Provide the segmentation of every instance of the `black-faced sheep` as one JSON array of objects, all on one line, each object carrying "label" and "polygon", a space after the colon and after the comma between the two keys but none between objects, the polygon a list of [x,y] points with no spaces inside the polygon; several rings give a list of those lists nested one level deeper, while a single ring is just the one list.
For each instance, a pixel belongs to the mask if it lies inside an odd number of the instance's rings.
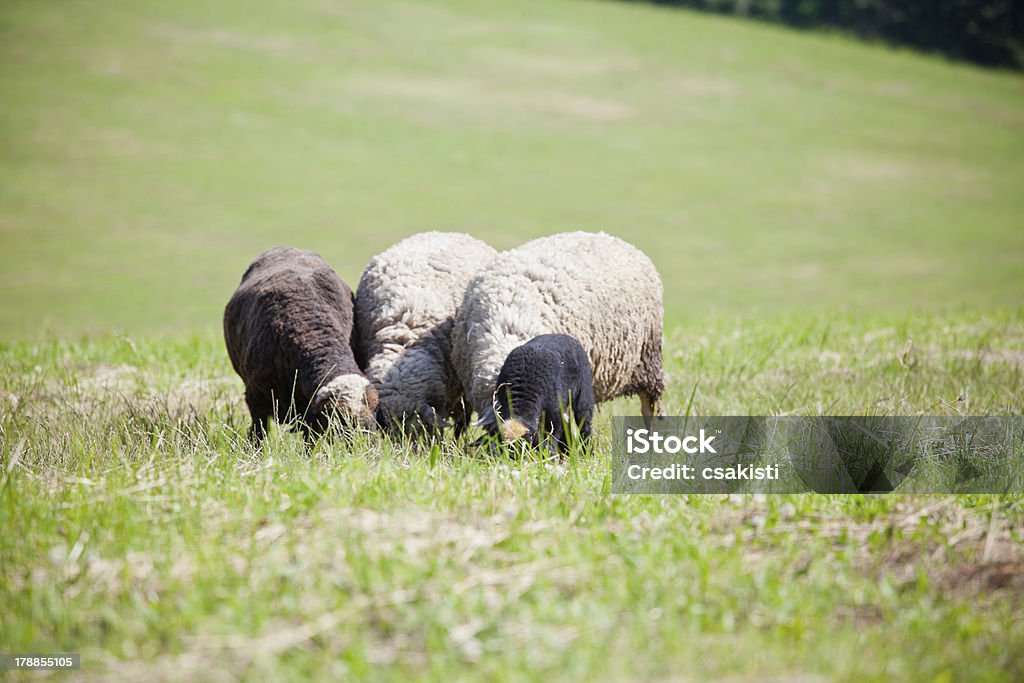
[{"label": "black-faced sheep", "polygon": [[350,345],[353,315],[353,296],[350,289],[318,254],[281,246],[264,252],[252,262],[224,310],[224,336],[231,362],[245,384],[245,397],[252,419],[251,437],[261,441],[272,414],[281,424],[297,421],[309,444],[324,431],[333,415],[369,429],[375,426],[376,391],[357,366]]},{"label": "black-faced sheep", "polygon": [[568,439],[564,431],[571,420],[578,428],[581,440],[589,440],[594,406],[593,378],[587,353],[575,338],[560,334],[548,334],[539,336],[512,350],[505,360],[498,375],[492,406],[485,410],[479,423],[492,436],[500,436],[506,443],[525,438],[534,447],[539,446],[542,438],[550,440],[563,452],[568,448]]},{"label": "black-faced sheep", "polygon": [[404,239],[373,258],[363,273],[356,292],[354,347],[357,359],[379,394],[378,420],[383,427],[417,433],[422,430],[437,433],[451,417],[458,433],[465,427],[467,418],[462,401],[462,389],[451,363],[450,335],[455,315],[469,279],[496,254],[494,249],[469,235],[452,233],[427,232]]},{"label": "black-faced sheep", "polygon": [[624,395],[640,395],[642,415],[649,418],[656,413],[664,387],[662,364],[663,289],[660,277],[649,258],[632,245],[604,233],[571,232],[540,238],[497,255],[468,285],[456,319],[452,340],[452,359],[472,409],[482,415],[491,404],[500,368],[511,349],[540,334],[559,333],[575,337],[587,352],[592,368],[595,399],[598,403]]}]

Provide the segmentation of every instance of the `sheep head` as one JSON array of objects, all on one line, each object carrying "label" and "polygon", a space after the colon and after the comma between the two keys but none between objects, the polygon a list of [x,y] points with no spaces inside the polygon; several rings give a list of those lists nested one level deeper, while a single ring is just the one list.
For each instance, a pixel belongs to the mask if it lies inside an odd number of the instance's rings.
[{"label": "sheep head", "polygon": [[501,432],[504,443],[512,443],[531,433],[531,428],[522,421],[516,418],[501,421]]},{"label": "sheep head", "polygon": [[408,437],[417,438],[428,436],[440,436],[442,430],[453,425],[442,419],[436,410],[431,406],[424,406],[412,413],[399,413],[389,410],[385,402],[381,402],[378,406],[376,412],[376,419],[378,426],[384,430],[394,434],[403,434]]},{"label": "sheep head", "polygon": [[528,436],[533,436],[536,432],[537,428],[529,425],[525,420],[515,417],[505,419],[500,414],[500,410],[495,410],[493,405],[486,409],[481,417],[475,424],[484,428],[487,433],[493,436],[500,435],[503,442],[512,443]]},{"label": "sheep head", "polygon": [[378,403],[378,394],[371,382],[364,375],[352,373],[339,375],[318,389],[311,403],[310,412],[314,420],[324,423],[331,414],[337,415],[344,423],[373,431],[376,427],[375,415]]}]

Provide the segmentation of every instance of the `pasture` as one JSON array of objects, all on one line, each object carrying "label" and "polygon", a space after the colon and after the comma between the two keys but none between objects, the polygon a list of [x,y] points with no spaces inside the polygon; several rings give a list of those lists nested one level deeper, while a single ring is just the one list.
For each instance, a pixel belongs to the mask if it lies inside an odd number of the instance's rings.
[{"label": "pasture", "polygon": [[244,440],[248,418],[219,334],[222,308],[254,254],[280,243],[318,250],[353,287],[369,257],[406,235],[429,229],[467,231],[501,249],[563,229],[607,230],[649,253],[665,282],[667,411],[706,414],[1021,414],[1024,381],[1024,78],[833,37],[629,3],[577,1],[297,2],[49,3],[9,0],[0,7],[0,620],[0,652],[82,652],[81,680],[872,680],[1020,680],[1024,673],[1024,503],[1019,496],[611,496],[610,416],[637,413],[636,400],[603,405],[592,449],[561,460],[492,458],[453,442],[417,447],[372,436],[321,444],[310,455],[297,436],[275,429],[259,454]]}]

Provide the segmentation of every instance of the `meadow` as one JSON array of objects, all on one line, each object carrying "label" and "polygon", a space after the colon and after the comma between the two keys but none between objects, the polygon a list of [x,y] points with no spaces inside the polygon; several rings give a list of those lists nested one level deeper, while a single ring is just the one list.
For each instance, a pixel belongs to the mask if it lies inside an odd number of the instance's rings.
[{"label": "meadow", "polygon": [[53,3],[7,0],[0,13],[0,652],[82,652],[82,671],[50,677],[89,680],[833,680],[1008,681],[1024,679],[1024,503],[1020,496],[615,496],[610,493],[610,416],[637,413],[634,399],[602,406],[592,447],[559,460],[540,453],[498,458],[454,441],[419,446],[372,436],[322,442],[309,454],[296,436],[277,429],[259,453],[244,439],[247,415],[219,333],[222,308],[251,257],[275,243],[316,249],[353,285],[369,257],[404,236],[426,229],[467,231],[501,248],[564,229],[607,230],[644,248],[664,276],[666,312],[666,412],[711,415],[972,414],[1021,415],[1024,376],[1024,78],[830,36],[629,3],[584,1],[293,2]]}]

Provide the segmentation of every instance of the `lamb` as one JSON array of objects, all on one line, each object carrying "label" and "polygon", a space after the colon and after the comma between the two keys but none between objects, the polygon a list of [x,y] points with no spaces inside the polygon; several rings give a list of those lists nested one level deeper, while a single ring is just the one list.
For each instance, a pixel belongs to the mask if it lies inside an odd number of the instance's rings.
[{"label": "lamb", "polygon": [[569,335],[548,334],[538,336],[511,351],[505,360],[499,373],[492,406],[486,409],[480,422],[486,426],[489,436],[501,436],[506,443],[526,438],[533,447],[539,446],[542,436],[557,446],[560,452],[566,452],[568,445],[565,429],[571,419],[578,428],[581,440],[586,442],[590,438],[594,404],[593,380],[588,356],[579,341]]},{"label": "lamb", "polygon": [[662,365],[663,286],[654,265],[640,250],[618,238],[602,233],[570,232],[539,238],[498,255],[470,281],[456,319],[452,339],[452,359],[471,408],[482,416],[490,406],[500,368],[513,348],[541,334],[562,333],[576,338],[588,354],[592,369],[595,402],[604,402],[623,395],[640,395],[642,415],[649,421],[656,412],[665,386]]},{"label": "lamb", "polygon": [[497,253],[493,248],[469,235],[453,233],[427,232],[404,239],[373,258],[360,278],[355,301],[355,331],[353,343],[360,365],[377,390],[380,398],[377,414],[380,425],[392,431],[401,429],[409,433],[438,433],[452,417],[458,434],[466,427],[467,416],[462,403],[462,389],[451,363],[450,336],[454,318],[467,284],[477,270]]},{"label": "lamb", "polygon": [[245,397],[252,420],[250,436],[257,444],[262,440],[272,414],[280,424],[297,421],[309,445],[325,431],[333,414],[348,423],[368,428],[375,427],[374,413],[378,400],[374,387],[358,368],[350,346],[353,316],[353,296],[350,289],[317,253],[278,246],[263,253],[252,262],[225,308],[223,325],[226,345],[233,367],[245,383]]}]

